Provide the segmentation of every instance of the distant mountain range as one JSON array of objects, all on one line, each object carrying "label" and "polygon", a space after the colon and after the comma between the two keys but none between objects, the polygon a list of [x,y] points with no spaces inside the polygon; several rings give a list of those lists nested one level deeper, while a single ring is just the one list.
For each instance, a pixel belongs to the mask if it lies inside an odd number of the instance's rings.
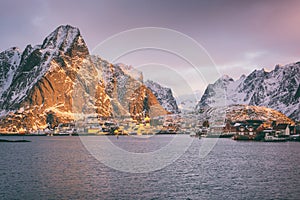
[{"label": "distant mountain range", "polygon": [[28,45],[22,53],[16,46],[0,53],[0,130],[15,131],[22,127],[30,130],[41,129],[47,127],[47,117],[51,115],[55,123],[69,122],[73,120],[80,114],[95,114],[102,117],[107,117],[130,116],[137,119],[142,117],[147,114],[153,116],[165,114],[179,111],[170,90],[153,83],[156,88],[149,89],[143,82],[143,74],[129,66],[120,64],[114,65],[97,56],[90,55],[89,51],[82,37],[78,28],[67,25],[58,27],[56,30],[46,37],[42,44],[34,46]]},{"label": "distant mountain range", "polygon": [[[263,106],[266,112],[273,113],[270,119],[278,117],[285,120],[285,118],[277,113],[269,110],[271,108],[281,112],[293,119],[300,120],[300,63],[294,63],[284,66],[276,66],[274,70],[268,72],[264,70],[256,70],[247,76],[243,75],[236,81],[225,75],[212,84],[208,85],[198,104],[195,95],[187,96],[176,99],[180,102],[178,106],[171,89],[149,80],[144,82],[142,73],[134,68],[124,64],[112,64],[97,56],[90,54],[78,28],[67,25],[60,26],[44,39],[43,44],[34,46],[28,45],[23,52],[14,47],[0,53],[0,131],[14,132],[24,127],[28,130],[42,129],[46,127],[50,115],[54,125],[75,120],[82,114],[92,114],[102,117],[120,117],[129,116],[136,119],[140,119],[147,115],[151,117],[173,113],[180,113],[182,109],[188,112],[194,111],[198,112],[205,110],[210,112],[217,109],[220,99],[228,105],[235,105],[240,104],[245,106],[231,106],[230,113],[237,113],[231,110],[243,110],[243,114],[255,112],[262,114],[261,108],[249,107],[245,105],[258,106]],[[258,115],[244,115],[252,118]],[[231,114],[232,119],[237,119]]]},{"label": "distant mountain range", "polygon": [[237,80],[234,79],[226,75],[223,76],[214,83],[208,85],[201,99],[196,106],[196,111],[204,108],[215,107],[220,100],[226,101],[226,105],[233,105],[240,104],[245,105],[262,106],[274,109],[283,113],[294,120],[300,120],[300,62],[298,62],[282,66],[277,65],[274,70],[269,72],[263,69],[261,70],[256,70],[247,76],[243,75]]}]

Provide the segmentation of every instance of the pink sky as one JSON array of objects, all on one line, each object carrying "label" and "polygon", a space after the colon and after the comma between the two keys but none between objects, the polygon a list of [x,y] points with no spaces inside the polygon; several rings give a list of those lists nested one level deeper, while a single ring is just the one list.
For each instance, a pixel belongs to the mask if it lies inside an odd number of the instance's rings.
[{"label": "pink sky", "polygon": [[[24,49],[27,44],[41,44],[44,38],[58,26],[62,24],[69,24],[79,28],[89,48],[93,49],[96,45],[113,35],[129,29],[141,27],[160,27],[172,29],[183,33],[193,38],[206,49],[216,64],[221,73],[237,78],[242,74],[248,74],[255,69],[265,68],[272,69],[277,64],[286,64],[299,61],[300,43],[299,39],[300,31],[300,1],[294,0],[259,0],[255,1],[223,0],[202,1],[192,0],[183,1],[175,0],[155,0],[151,1],[141,0],[109,0],[105,1],[97,0],[78,1],[74,0],[31,0],[27,1],[17,0],[3,0],[0,7],[0,51],[16,46]],[[150,54],[130,56],[121,60],[128,64],[137,65],[143,63],[145,58],[153,57],[153,62],[165,56]],[[175,68],[184,68],[184,63],[166,57],[169,65]]]}]

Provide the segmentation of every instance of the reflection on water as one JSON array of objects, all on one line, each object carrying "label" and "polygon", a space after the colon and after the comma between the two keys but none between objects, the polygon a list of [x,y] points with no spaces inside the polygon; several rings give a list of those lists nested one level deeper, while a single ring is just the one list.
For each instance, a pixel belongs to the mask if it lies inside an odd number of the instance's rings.
[{"label": "reflection on water", "polygon": [[[299,167],[300,163],[300,143],[296,142],[276,143],[248,142],[238,142],[228,139],[219,139],[212,151],[204,158],[199,158],[199,147],[209,139],[194,140],[189,149],[174,163],[160,170],[149,173],[142,173],[138,174],[122,172],[109,168],[90,155],[88,151],[83,146],[79,137],[27,137],[32,143],[0,143],[0,199],[130,199],[134,198],[141,199],[167,199],[171,198],[182,199],[218,199],[222,198],[239,199],[252,199],[257,198],[268,199],[272,198],[283,199],[299,199],[300,173]],[[109,139],[121,148],[133,152],[149,152],[161,147],[169,142],[171,136],[158,136],[146,139],[123,137],[117,138],[113,136]]]}]

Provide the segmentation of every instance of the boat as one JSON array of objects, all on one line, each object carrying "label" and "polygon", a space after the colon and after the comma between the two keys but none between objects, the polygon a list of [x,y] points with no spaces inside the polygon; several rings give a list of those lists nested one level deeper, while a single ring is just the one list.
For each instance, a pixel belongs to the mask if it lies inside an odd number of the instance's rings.
[{"label": "boat", "polygon": [[232,133],[209,133],[205,134],[206,136],[206,138],[231,138],[236,134]]},{"label": "boat", "polygon": [[290,141],[300,141],[300,135],[298,134],[296,135],[290,135],[289,138]]},{"label": "boat", "polygon": [[286,142],[287,140],[287,138],[281,138],[277,136],[273,135],[266,134],[263,141],[266,142]]},{"label": "boat", "polygon": [[195,132],[191,132],[189,133],[190,137],[197,137],[197,134]]},{"label": "boat", "polygon": [[238,140],[245,141],[253,140],[252,136],[251,138],[250,135],[246,134],[241,135],[243,134],[236,134],[232,136],[233,141],[234,140]]},{"label": "boat", "polygon": [[95,123],[93,124],[88,124],[85,130],[86,133],[89,134],[99,134],[103,130],[100,124]]},{"label": "boat", "polygon": [[219,137],[222,138],[231,138],[236,134],[232,133],[222,133],[222,135],[221,133]]},{"label": "boat", "polygon": [[70,136],[77,133],[77,131],[75,127],[75,124],[73,123],[63,123],[59,124],[54,130],[54,134],[52,135],[59,136]]},{"label": "boat", "polygon": [[23,140],[10,140],[4,139],[0,139],[0,142],[15,143],[27,142],[31,142],[32,141],[21,139]]}]

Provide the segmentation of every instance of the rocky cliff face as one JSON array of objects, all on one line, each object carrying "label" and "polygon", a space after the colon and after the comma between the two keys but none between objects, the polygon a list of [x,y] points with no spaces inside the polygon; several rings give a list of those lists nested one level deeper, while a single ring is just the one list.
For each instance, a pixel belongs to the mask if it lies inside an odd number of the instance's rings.
[{"label": "rocky cliff face", "polygon": [[179,113],[179,109],[178,108],[177,103],[174,97],[171,89],[169,88],[164,87],[157,83],[153,81],[149,80],[148,79],[145,83],[145,84],[153,93],[156,97],[160,104],[161,105],[169,112],[172,113]]},{"label": "rocky cliff face", "polygon": [[137,94],[145,89],[142,83],[129,75],[130,70],[124,70],[119,66],[112,65],[98,57],[91,56],[78,28],[67,25],[59,27],[45,39],[42,45],[32,46],[28,45],[24,51],[20,52],[16,47],[0,53],[0,131],[16,131],[21,128],[25,128],[30,131],[47,127],[47,118],[50,114],[54,125],[63,122],[69,122],[75,119],[78,113],[85,114],[96,113],[97,115],[105,117],[123,115],[129,115],[134,116],[144,111],[146,107],[157,105],[162,111],[166,112],[159,104],[159,103],[150,91],[145,92],[138,97]]},{"label": "rocky cliff face", "polygon": [[[97,85],[95,77],[97,72],[92,66],[89,57],[89,52],[78,29],[70,26],[60,26],[44,40],[43,44],[33,47],[29,44],[20,57],[20,61],[14,74],[11,83],[1,96],[2,126],[6,127],[10,131],[14,131],[20,128],[35,129],[46,127],[46,119],[49,114],[53,115],[57,123],[69,121],[74,119],[73,112],[73,105],[74,95],[73,91],[76,80],[82,80],[82,84],[77,84],[78,90],[83,90],[88,97],[88,92],[83,84],[88,79],[80,79],[82,73],[77,72],[84,70],[88,71],[89,78],[94,81],[93,85]],[[9,123],[6,119],[9,118]]]},{"label": "rocky cliff face", "polygon": [[208,118],[210,122],[214,122],[215,119],[220,118],[220,115],[223,119],[222,122],[227,121],[244,121],[253,119],[254,120],[262,120],[266,122],[271,123],[275,121],[278,123],[288,123],[292,124],[295,122],[289,118],[285,115],[278,111],[268,108],[259,106],[237,105],[228,105],[230,106],[213,107],[206,109],[204,113],[203,114],[202,112],[203,116],[208,117]]},{"label": "rocky cliff face", "polygon": [[129,115],[133,116],[139,119],[143,116],[148,115],[151,117],[167,113],[163,104],[162,105],[149,89],[147,89],[143,83],[143,77],[142,73],[132,68],[132,67],[121,64],[113,65],[102,59],[96,56],[92,56],[92,60],[95,65],[101,80],[102,80],[105,87],[105,91],[108,95],[111,100],[111,102],[113,109],[113,115],[116,116],[125,115]]},{"label": "rocky cliff face", "polygon": [[[299,96],[300,90],[300,62],[294,63],[283,66],[276,66],[274,70],[268,72],[263,69],[254,71],[248,76],[242,75],[240,79],[235,81],[231,78],[227,76],[223,76],[213,84],[209,85],[197,106],[197,110],[204,107],[213,107],[219,99],[226,99],[228,105],[241,104],[248,105],[263,106],[277,110],[296,120],[300,120],[300,100]],[[225,93],[225,97],[220,97],[220,93]]]}]

